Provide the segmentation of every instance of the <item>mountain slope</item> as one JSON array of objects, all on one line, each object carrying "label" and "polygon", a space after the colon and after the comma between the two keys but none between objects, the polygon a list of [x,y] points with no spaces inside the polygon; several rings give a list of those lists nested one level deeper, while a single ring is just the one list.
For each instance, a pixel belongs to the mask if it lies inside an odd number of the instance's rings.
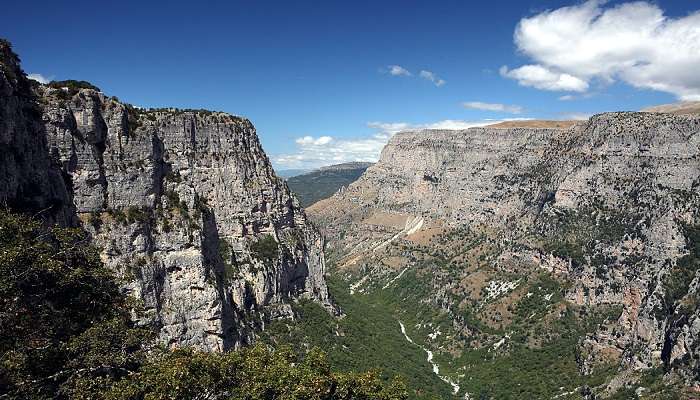
[{"label": "mountain slope", "polygon": [[700,114],[700,101],[695,101],[693,102],[684,102],[669,104],[660,105],[646,108],[641,111],[648,112],[665,113],[669,113],[681,115],[690,114]]},{"label": "mountain slope", "polygon": [[324,167],[310,172],[288,178],[287,183],[289,187],[297,196],[302,206],[307,207],[318,201],[329,197],[342,188],[357,180],[372,163],[360,162],[352,162]]},{"label": "mountain slope", "polygon": [[276,174],[281,177],[287,179],[295,176],[304,174],[310,172],[310,170],[306,169],[288,169],[284,170],[276,170]]},{"label": "mountain slope", "polygon": [[475,128],[463,131],[429,131],[398,133],[386,146],[379,161],[346,190],[307,209],[329,240],[332,273],[346,281],[355,296],[383,296],[393,307],[393,315],[404,320],[410,337],[433,351],[442,371],[461,385],[460,393],[489,398],[591,398],[592,393],[605,397],[645,384],[660,393],[675,385],[697,387],[700,315],[697,306],[697,243],[700,172],[700,117],[647,113],[612,113],[597,115],[568,129],[507,129]]}]

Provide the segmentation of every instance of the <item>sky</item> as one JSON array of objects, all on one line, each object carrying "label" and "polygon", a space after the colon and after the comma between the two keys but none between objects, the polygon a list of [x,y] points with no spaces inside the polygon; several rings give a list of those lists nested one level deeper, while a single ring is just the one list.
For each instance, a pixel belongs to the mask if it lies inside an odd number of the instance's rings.
[{"label": "sky", "polygon": [[4,4],[0,36],[10,40],[22,60],[24,71],[37,80],[87,79],[107,94],[140,107],[206,108],[248,117],[255,125],[264,148],[276,169],[312,168],[349,161],[374,161],[389,138],[399,130],[425,128],[457,129],[511,119],[583,119],[597,112],[640,109],[653,105],[700,98],[700,1],[646,1],[423,1],[401,0],[306,1],[266,0],[177,2],[138,1],[101,2],[76,0],[71,2],[26,0]]}]

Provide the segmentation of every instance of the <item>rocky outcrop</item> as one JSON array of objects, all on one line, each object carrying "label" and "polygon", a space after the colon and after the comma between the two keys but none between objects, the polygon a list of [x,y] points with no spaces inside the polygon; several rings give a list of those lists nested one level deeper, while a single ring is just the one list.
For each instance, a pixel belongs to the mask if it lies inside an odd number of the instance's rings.
[{"label": "rocky outcrop", "polygon": [[144,322],[157,325],[162,341],[169,345],[190,345],[209,350],[224,350],[248,343],[269,318],[292,316],[290,302],[301,297],[313,298],[331,309],[324,277],[323,241],[283,181],[276,176],[258,140],[254,127],[248,120],[220,112],[169,109],[140,110],[94,90],[72,83],[60,88],[28,83],[6,43],[3,57],[3,72],[0,76],[3,154],[0,166],[2,181],[0,197],[11,206],[22,205],[34,210],[53,203],[69,225],[81,224],[91,235],[100,250],[103,261],[125,279],[127,291],[143,301],[145,312]]},{"label": "rocky outcrop", "polygon": [[19,65],[19,59],[12,51],[9,43],[0,39],[0,204],[15,209],[37,213],[50,220],[66,224],[75,223],[71,196],[66,184],[66,178],[59,166],[49,155],[46,138],[41,121],[41,112],[36,103],[31,81],[27,80]]},{"label": "rocky outcrop", "polygon": [[[427,228],[430,221],[487,235],[499,252],[489,263],[498,266],[506,260],[516,260],[519,266],[550,271],[567,282],[566,301],[579,306],[616,305],[623,310],[616,322],[581,341],[581,366],[583,373],[593,363],[610,355],[625,368],[679,367],[691,381],[698,378],[691,372],[698,367],[698,280],[696,258],[696,226],[700,225],[700,117],[649,113],[606,113],[566,129],[522,128],[474,128],[462,131],[415,131],[396,134],[385,148],[378,163],[368,169],[360,179],[330,199],[320,202],[310,209],[338,253],[348,256],[342,262],[350,263],[362,257],[362,251],[376,253],[378,237],[400,235],[401,223],[393,231],[388,223],[376,224],[377,216],[388,222],[392,215],[407,218],[425,218]],[[464,299],[454,295],[450,301],[440,299],[448,309]]]}]

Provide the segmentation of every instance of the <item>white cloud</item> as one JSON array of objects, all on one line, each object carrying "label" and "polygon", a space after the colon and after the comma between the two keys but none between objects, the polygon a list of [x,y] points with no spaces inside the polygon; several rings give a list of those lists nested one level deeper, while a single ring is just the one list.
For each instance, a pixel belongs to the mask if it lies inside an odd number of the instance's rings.
[{"label": "white cloud", "polygon": [[585,91],[593,80],[609,83],[620,80],[633,86],[671,93],[684,100],[700,100],[700,75],[697,71],[700,67],[700,11],[695,11],[686,16],[675,18],[666,16],[659,6],[645,1],[631,2],[609,6],[603,0],[590,0],[585,3],[544,12],[521,20],[515,30],[514,39],[519,51],[533,60],[534,64],[510,70],[506,67],[501,72],[504,76],[518,80],[520,84],[546,90]]},{"label": "white cloud", "polygon": [[28,78],[36,81],[40,83],[45,84],[49,83],[51,80],[51,78],[44,77],[42,74],[36,73],[31,73],[27,75]]},{"label": "white cloud", "polygon": [[580,113],[575,113],[577,112],[573,113],[562,114],[561,117],[564,120],[587,120],[594,114]]},{"label": "white cloud", "polygon": [[583,92],[587,90],[589,85],[586,81],[571,75],[564,73],[556,73],[540,65],[526,65],[509,71],[507,66],[502,66],[499,71],[501,76],[517,80],[520,85],[525,86],[533,87],[538,89],[554,91],[568,91]]},{"label": "white cloud", "polygon": [[411,76],[412,74],[407,70],[401,66],[397,65],[390,65],[388,66],[387,66],[389,74],[395,76]]},{"label": "white cloud", "polygon": [[563,101],[570,101],[575,99],[575,96],[571,95],[563,95],[558,98],[558,100]]},{"label": "white cloud", "polygon": [[295,140],[296,144],[304,146],[309,145],[313,145],[318,146],[325,145],[331,142],[333,138],[329,136],[323,136],[316,138],[311,137],[313,136],[305,136]]},{"label": "white cloud", "polygon": [[462,130],[475,127],[479,127],[489,125],[495,123],[493,120],[475,121],[451,120],[443,120],[431,124],[419,125],[412,129],[429,129],[452,130]]},{"label": "white cloud", "polygon": [[391,137],[400,131],[422,129],[435,129],[458,130],[487,125],[499,122],[502,120],[469,121],[455,120],[443,120],[432,123],[422,124],[411,124],[403,122],[388,123],[384,122],[368,122],[367,126],[376,131],[370,136],[346,139],[336,138],[329,136],[314,137],[310,136],[304,136],[295,140],[297,147],[295,153],[281,154],[272,157],[274,164],[281,168],[300,168],[309,169],[329,165],[353,161],[368,161],[373,162],[378,160],[381,151]]},{"label": "white cloud", "polygon": [[434,73],[430,71],[425,70],[421,70],[419,74],[420,76],[421,77],[425,79],[430,81],[438,87],[443,86],[446,82],[446,81],[440,78]]},{"label": "white cloud", "polygon": [[465,102],[462,104],[464,108],[471,109],[481,110],[486,111],[503,112],[515,114],[520,114],[523,110],[521,106],[515,105],[508,105],[497,103],[488,103],[476,101],[472,101],[470,102]]}]

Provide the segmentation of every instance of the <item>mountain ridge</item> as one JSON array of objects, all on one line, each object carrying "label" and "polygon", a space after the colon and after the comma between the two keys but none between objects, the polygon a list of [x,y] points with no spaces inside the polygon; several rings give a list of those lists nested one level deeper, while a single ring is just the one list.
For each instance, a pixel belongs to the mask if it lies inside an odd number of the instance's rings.
[{"label": "mountain ridge", "polygon": [[342,189],[359,178],[366,169],[374,163],[367,162],[351,162],[340,164],[321,167],[317,169],[303,174],[288,178],[287,183],[292,191],[297,195],[302,206],[307,207],[322,199],[329,197],[336,192]]}]

